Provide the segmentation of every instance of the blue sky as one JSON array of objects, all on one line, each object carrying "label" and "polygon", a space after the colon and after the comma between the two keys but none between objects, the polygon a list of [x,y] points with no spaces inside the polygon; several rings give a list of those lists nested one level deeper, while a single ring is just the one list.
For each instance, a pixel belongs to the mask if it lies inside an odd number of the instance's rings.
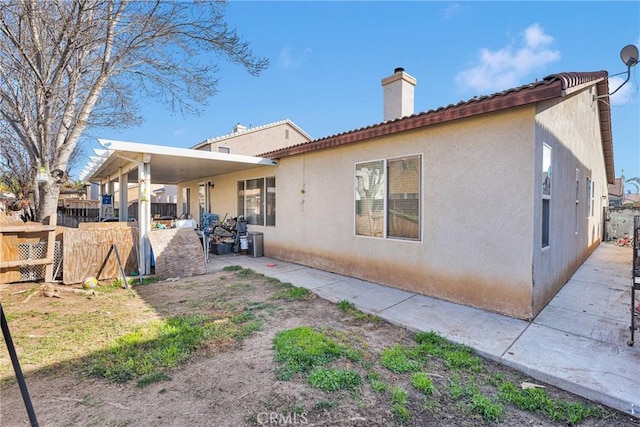
[{"label": "blue sky", "polygon": [[[208,138],[230,133],[236,123],[253,127],[289,118],[315,139],[381,122],[383,118],[381,79],[391,75],[395,67],[402,67],[418,81],[415,91],[415,113],[425,111],[529,83],[553,73],[607,70],[612,75],[627,71],[620,58],[620,50],[627,44],[640,45],[640,1],[538,2],[332,1],[278,1],[232,1],[227,5],[226,20],[252,47],[257,55],[269,58],[270,67],[258,77],[250,75],[240,67],[224,62],[219,63],[219,90],[199,116],[174,115],[160,104],[145,103],[143,126],[124,130],[102,130],[97,137],[180,147],[190,147]],[[640,133],[639,66],[631,70],[631,80],[611,98],[616,177],[624,170],[625,177],[640,176]],[[611,92],[626,78],[625,74],[610,78]],[[98,142],[91,142],[86,150],[87,159]]]}]

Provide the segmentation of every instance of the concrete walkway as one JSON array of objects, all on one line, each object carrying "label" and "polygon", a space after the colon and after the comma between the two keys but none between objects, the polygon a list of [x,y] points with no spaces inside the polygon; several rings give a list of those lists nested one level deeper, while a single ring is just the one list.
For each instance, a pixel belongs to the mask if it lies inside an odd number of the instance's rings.
[{"label": "concrete walkway", "polygon": [[377,315],[393,323],[415,331],[433,331],[452,341],[470,346],[483,356],[521,371],[539,380],[627,413],[640,417],[640,331],[636,331],[635,346],[629,346],[631,313],[631,247],[621,248],[611,243],[604,243],[599,246],[532,323],[365,281],[265,257],[254,258],[242,255],[211,256],[207,270],[212,273],[228,265],[238,265],[312,291],[320,297],[333,302],[347,300],[355,304],[361,311]]}]

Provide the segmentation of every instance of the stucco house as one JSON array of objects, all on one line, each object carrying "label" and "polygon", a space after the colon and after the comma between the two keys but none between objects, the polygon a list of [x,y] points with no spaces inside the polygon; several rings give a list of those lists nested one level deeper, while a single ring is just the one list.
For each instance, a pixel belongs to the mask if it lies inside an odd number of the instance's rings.
[{"label": "stucco house", "polygon": [[600,99],[608,94],[607,72],[557,73],[534,83],[414,115],[413,96],[417,80],[400,68],[382,81],[384,122],[315,140],[281,142],[283,146],[242,153],[271,161],[223,173],[215,173],[179,183],[178,204],[186,192],[194,192],[206,181],[209,212],[247,216],[250,231],[263,232],[264,255],[525,319],[534,318],[601,241],[604,207],[608,205],[608,185],[615,181],[609,104]]}]

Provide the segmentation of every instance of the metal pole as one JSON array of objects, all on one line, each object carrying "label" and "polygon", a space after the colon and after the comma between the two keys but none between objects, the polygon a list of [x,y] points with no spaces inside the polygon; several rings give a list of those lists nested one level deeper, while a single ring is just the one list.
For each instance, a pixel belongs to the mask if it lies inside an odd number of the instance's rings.
[{"label": "metal pole", "polygon": [[0,303],[0,324],[5,342],[8,349],[14,370],[20,389],[22,396],[29,418],[32,427],[37,427],[38,423],[36,417],[23,375],[20,366],[19,362],[4,313],[1,302]]}]

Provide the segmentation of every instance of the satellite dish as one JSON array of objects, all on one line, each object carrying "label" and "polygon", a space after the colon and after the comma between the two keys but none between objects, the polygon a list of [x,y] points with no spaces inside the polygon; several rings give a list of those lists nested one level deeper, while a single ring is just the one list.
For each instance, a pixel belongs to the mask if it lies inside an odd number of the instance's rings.
[{"label": "satellite dish", "polygon": [[635,45],[631,44],[624,47],[621,51],[620,55],[623,63],[629,67],[633,67],[638,63],[638,59],[639,55],[638,49]]}]

